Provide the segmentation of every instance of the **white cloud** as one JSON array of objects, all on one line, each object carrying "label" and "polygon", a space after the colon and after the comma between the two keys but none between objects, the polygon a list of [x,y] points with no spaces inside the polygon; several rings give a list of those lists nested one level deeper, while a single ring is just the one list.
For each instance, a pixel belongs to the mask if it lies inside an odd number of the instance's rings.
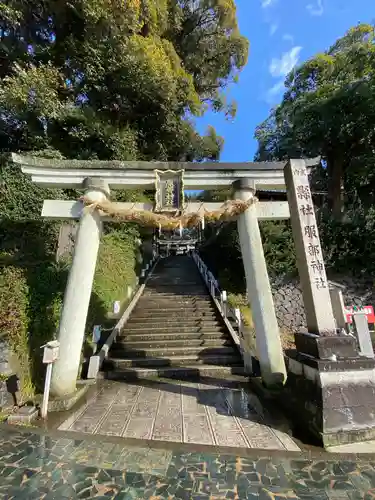
[{"label": "white cloud", "polygon": [[276,78],[285,77],[294,67],[298,63],[299,57],[302,47],[298,46],[294,46],[290,51],[286,52],[282,55],[280,59],[274,58],[271,61],[269,68],[271,75]]},{"label": "white cloud", "polygon": [[261,0],[261,4],[262,8],[267,8],[271,6],[277,2],[277,0]]},{"label": "white cloud", "polygon": [[280,80],[268,90],[266,96],[266,100],[269,104],[273,104],[278,101],[280,96],[284,89],[284,80]]},{"label": "white cloud", "polygon": [[283,37],[282,37],[284,41],[288,41],[289,42],[294,43],[294,39],[293,35],[286,33],[288,34],[284,34]]},{"label": "white cloud", "polygon": [[277,23],[273,23],[270,27],[270,34],[271,36],[275,34],[278,29],[278,27],[279,27]]},{"label": "white cloud", "polygon": [[320,16],[324,14],[323,0],[316,0],[315,4],[308,4],[306,8],[312,16]]},{"label": "white cloud", "polygon": [[279,94],[284,88],[284,80],[281,80],[269,89],[268,93],[270,96],[274,96]]}]

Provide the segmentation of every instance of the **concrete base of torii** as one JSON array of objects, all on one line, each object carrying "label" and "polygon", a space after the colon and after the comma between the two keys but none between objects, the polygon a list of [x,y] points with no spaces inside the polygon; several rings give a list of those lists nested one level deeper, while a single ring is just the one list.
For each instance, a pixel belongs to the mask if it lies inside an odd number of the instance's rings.
[{"label": "concrete base of torii", "polygon": [[[81,362],[81,354],[84,337],[87,316],[90,300],[99,247],[102,227],[101,215],[98,210],[84,212],[80,219],[78,231],[71,268],[65,293],[58,334],[60,345],[59,359],[54,363],[51,386],[51,393],[57,397],[62,397],[73,393],[76,388],[76,383]],[[84,183],[85,193],[92,201],[102,201],[109,196],[109,188],[105,183],[99,180],[86,179]]]}]

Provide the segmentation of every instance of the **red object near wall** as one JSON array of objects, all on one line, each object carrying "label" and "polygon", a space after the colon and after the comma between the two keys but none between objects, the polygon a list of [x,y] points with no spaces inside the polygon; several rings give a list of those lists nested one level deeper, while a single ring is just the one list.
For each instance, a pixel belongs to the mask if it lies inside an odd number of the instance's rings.
[{"label": "red object near wall", "polygon": [[375,323],[375,317],[374,310],[373,306],[365,306],[360,309],[356,308],[355,310],[353,305],[345,308],[344,310],[346,318],[346,323],[352,324],[353,320],[353,314],[356,312],[364,312],[366,315],[368,323],[371,324]]}]

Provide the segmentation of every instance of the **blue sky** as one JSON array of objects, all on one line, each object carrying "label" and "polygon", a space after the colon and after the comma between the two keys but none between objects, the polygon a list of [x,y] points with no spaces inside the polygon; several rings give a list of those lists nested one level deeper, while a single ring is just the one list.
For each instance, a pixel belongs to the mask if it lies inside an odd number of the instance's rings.
[{"label": "blue sky", "polygon": [[209,113],[197,121],[197,127],[200,132],[204,132],[208,125],[213,125],[219,134],[225,138],[224,150],[221,156],[221,161],[252,161],[256,148],[256,142],[253,138],[255,127],[268,116],[270,108],[279,103],[283,93],[283,82],[286,74],[297,64],[328,48],[351,27],[360,22],[372,23],[375,17],[374,0],[236,0],[238,17],[241,32],[250,40],[250,51],[248,63],[241,74],[239,83],[231,88],[229,95],[237,101],[238,107],[237,116],[233,122],[227,121],[220,115]]}]

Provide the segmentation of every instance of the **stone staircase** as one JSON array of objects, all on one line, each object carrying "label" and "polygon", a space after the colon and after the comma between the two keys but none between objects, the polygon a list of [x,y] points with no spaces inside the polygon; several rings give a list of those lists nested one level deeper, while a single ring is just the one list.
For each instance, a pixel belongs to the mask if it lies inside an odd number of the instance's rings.
[{"label": "stone staircase", "polygon": [[144,292],[132,313],[125,327],[112,346],[108,357],[103,366],[107,379],[133,379],[149,377],[187,378],[202,376],[215,376],[243,375],[243,366],[241,357],[202,280],[194,261],[189,256],[175,256],[160,260],[148,281]]}]

